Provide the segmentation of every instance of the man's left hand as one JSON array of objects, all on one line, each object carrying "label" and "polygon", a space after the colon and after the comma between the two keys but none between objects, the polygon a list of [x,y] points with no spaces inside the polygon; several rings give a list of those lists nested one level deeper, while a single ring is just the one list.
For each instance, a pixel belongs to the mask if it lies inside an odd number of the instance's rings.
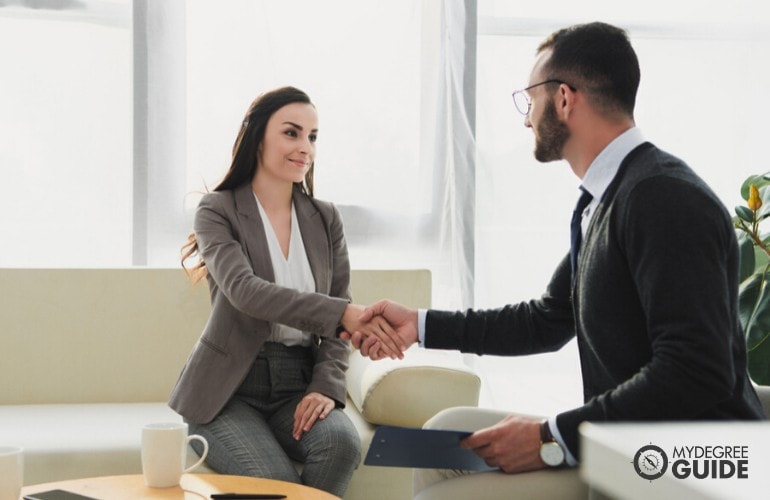
[{"label": "man's left hand", "polygon": [[507,473],[516,473],[536,470],[546,468],[540,457],[540,424],[542,420],[518,415],[509,415],[493,426],[477,431],[461,441],[461,447],[471,449],[485,460],[489,466],[498,468]]}]

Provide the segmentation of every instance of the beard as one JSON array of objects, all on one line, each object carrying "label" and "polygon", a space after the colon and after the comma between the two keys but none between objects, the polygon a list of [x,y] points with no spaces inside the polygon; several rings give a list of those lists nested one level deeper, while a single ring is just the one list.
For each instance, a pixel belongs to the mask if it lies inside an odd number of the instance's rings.
[{"label": "beard", "polygon": [[556,113],[554,101],[552,99],[546,107],[542,115],[541,120],[536,129],[536,141],[534,155],[537,160],[544,163],[563,159],[563,148],[570,136],[569,131],[565,124],[559,121]]}]

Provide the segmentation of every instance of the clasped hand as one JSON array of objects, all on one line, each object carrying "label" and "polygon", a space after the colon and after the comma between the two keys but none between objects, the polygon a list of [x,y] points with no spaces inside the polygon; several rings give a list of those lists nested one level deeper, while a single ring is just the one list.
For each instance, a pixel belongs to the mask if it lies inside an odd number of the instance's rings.
[{"label": "clasped hand", "polygon": [[343,316],[342,324],[345,330],[339,337],[351,341],[354,347],[360,350],[362,355],[367,356],[374,360],[386,357],[402,359],[404,351],[418,340],[417,311],[388,300],[383,300],[365,308],[355,305],[349,305]]}]

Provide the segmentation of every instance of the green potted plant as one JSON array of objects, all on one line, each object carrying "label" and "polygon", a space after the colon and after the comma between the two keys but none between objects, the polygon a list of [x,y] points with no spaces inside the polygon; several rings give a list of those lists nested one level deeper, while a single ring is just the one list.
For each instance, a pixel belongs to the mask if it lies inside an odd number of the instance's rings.
[{"label": "green potted plant", "polygon": [[757,385],[770,385],[770,283],[770,235],[761,233],[760,228],[761,223],[770,216],[770,172],[764,174],[751,176],[745,180],[741,187],[741,197],[746,201],[746,205],[736,206],[734,221],[737,232],[740,255],[740,277],[739,300],[740,319],[746,339],[749,375]]}]

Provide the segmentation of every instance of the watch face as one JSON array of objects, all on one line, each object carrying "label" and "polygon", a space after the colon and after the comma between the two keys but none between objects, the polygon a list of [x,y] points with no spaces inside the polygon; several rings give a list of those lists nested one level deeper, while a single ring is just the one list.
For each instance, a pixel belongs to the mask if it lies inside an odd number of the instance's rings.
[{"label": "watch face", "polygon": [[565,457],[564,452],[559,444],[555,442],[549,442],[541,444],[540,454],[541,458],[545,464],[553,467],[561,465],[563,462]]},{"label": "watch face", "polygon": [[641,477],[652,480],[661,477],[667,469],[668,465],[668,459],[665,453],[660,447],[653,445],[648,445],[639,449],[634,458],[634,464],[636,471]]}]

